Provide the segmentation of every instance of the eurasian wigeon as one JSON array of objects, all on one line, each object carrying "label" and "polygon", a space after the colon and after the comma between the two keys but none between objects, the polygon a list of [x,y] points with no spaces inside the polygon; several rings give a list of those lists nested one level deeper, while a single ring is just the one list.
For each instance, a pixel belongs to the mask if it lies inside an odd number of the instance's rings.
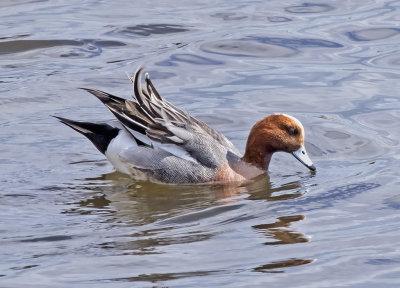
[{"label": "eurasian wigeon", "polygon": [[116,118],[112,123],[94,123],[73,121],[62,117],[56,117],[63,123],[85,136],[102,152],[118,171],[129,175],[135,179],[161,183],[180,184],[245,181],[267,172],[273,152],[282,151],[290,153],[312,171],[316,169],[306,152],[304,145],[304,129],[300,121],[291,116],[283,114],[273,114],[258,121],[251,129],[243,156],[224,135],[186,113],[160,97],[148,75],[145,76],[145,87],[141,87],[141,76],[142,68],[140,68],[131,79],[134,89],[135,101],[125,99],[97,90],[83,88],[100,99]]}]

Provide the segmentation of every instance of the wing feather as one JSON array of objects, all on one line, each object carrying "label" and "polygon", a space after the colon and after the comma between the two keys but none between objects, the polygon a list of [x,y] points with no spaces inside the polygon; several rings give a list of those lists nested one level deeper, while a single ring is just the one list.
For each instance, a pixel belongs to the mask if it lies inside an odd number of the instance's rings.
[{"label": "wing feather", "polygon": [[223,135],[210,127],[201,121],[189,115],[161,97],[151,81],[148,72],[145,76],[145,87],[141,86],[141,75],[143,68],[139,68],[133,77],[128,76],[133,84],[134,101],[118,97],[102,91],[83,88],[101,100],[105,105],[125,127],[132,132],[137,132],[148,138],[152,146],[156,146],[178,157],[192,161],[196,161],[210,167],[217,166],[221,161],[225,161],[226,151],[238,152],[231,142]]}]

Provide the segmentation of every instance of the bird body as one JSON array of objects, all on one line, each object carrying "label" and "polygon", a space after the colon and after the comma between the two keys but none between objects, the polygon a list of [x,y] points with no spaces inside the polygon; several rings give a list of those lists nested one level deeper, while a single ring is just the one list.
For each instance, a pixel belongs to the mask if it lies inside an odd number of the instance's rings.
[{"label": "bird body", "polygon": [[75,121],[60,117],[56,117],[62,122],[85,136],[102,152],[118,171],[127,174],[136,179],[160,183],[179,184],[192,184],[216,182],[236,182],[251,179],[267,171],[272,154],[277,151],[283,151],[291,153],[311,170],[316,170],[304,149],[304,129],[300,121],[293,117],[283,114],[276,114],[263,118],[254,125],[248,137],[245,154],[241,156],[239,152],[234,146],[224,135],[174,106],[160,96],[147,73],[145,80],[146,86],[142,89],[141,82],[141,68],[131,80],[133,84],[135,97],[134,101],[118,97],[98,90],[84,89],[100,99],[109,110],[113,113],[117,120],[110,123],[92,123]]}]

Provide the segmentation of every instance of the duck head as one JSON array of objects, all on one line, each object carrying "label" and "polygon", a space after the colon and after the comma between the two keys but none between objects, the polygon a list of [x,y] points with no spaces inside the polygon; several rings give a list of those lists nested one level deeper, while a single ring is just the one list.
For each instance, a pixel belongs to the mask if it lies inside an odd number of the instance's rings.
[{"label": "duck head", "polygon": [[304,130],[303,126],[299,120],[291,116],[283,114],[275,114],[264,118],[256,123],[252,128],[249,135],[246,146],[245,153],[242,159],[249,164],[263,170],[267,170],[273,153],[276,152],[286,152],[290,153],[310,170],[315,171],[316,169],[308,155],[304,146]]}]

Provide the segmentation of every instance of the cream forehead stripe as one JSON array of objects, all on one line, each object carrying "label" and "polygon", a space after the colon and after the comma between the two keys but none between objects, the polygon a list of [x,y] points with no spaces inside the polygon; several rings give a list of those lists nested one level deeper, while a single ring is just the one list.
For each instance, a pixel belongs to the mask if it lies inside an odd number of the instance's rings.
[{"label": "cream forehead stripe", "polygon": [[304,136],[304,128],[301,122],[296,118],[292,116],[282,113],[275,113],[275,115],[282,115],[287,117],[293,120],[301,129],[303,133]]}]

